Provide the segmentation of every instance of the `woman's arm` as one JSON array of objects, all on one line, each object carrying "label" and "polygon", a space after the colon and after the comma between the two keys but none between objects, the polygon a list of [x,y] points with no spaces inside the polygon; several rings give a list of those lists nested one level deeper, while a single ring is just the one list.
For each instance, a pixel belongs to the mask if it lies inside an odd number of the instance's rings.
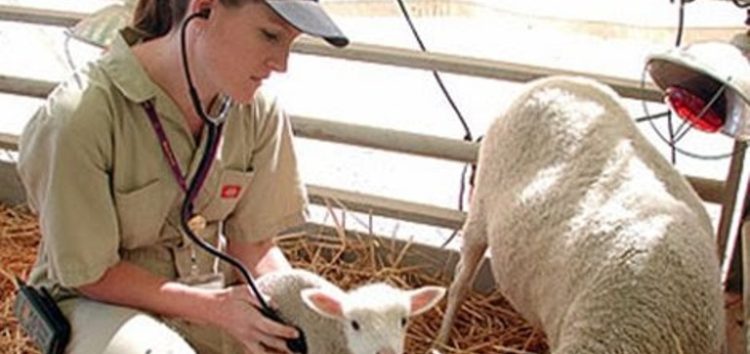
[{"label": "woman's arm", "polygon": [[[105,272],[96,282],[78,287],[79,291],[84,295],[94,300],[131,307],[166,316],[179,317],[193,322],[204,323],[217,323],[216,308],[218,301],[218,294],[214,291],[196,288],[155,275],[144,269],[126,261],[120,261]],[[195,306],[198,302],[203,306]]]},{"label": "woman's arm", "polygon": [[[234,240],[228,240],[227,249],[228,253],[242,262],[255,278],[272,271],[286,269],[290,269],[291,265],[280,249],[275,244],[271,239],[257,242],[245,242]],[[244,284],[244,279],[239,278]]]},{"label": "woman's arm", "polygon": [[283,338],[294,338],[298,335],[296,329],[275,322],[265,317],[257,310],[259,303],[246,286],[236,286],[215,290],[204,289],[193,287],[157,276],[131,263],[121,261],[108,269],[100,279],[93,283],[78,287],[79,291],[86,296],[98,301],[132,307],[165,316],[181,318],[193,322],[213,325],[223,329],[242,343],[249,349],[258,348],[260,342],[282,352],[287,352]]}]

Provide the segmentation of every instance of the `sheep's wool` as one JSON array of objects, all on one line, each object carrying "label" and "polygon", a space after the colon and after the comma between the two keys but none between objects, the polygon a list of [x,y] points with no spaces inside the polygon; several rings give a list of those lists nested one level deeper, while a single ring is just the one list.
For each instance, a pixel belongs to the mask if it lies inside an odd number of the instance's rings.
[{"label": "sheep's wool", "polygon": [[724,314],[717,255],[710,220],[698,196],[686,181],[640,133],[615,94],[610,88],[587,79],[555,77],[533,82],[492,125],[483,141],[479,159],[476,186],[464,232],[462,259],[448,296],[450,304],[439,337],[444,338],[454,315],[456,298],[470,277],[462,273],[471,273],[489,246],[492,269],[499,288],[521,314],[545,329],[553,354],[622,353],[661,354],[719,354],[724,342]]}]

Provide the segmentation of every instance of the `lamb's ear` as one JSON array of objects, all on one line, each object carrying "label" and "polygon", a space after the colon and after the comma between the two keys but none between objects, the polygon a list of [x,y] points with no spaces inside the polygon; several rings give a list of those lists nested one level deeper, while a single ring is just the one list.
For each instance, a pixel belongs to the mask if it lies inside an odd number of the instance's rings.
[{"label": "lamb's ear", "polygon": [[305,305],[314,311],[323,316],[336,319],[340,319],[344,317],[343,312],[341,294],[336,292],[318,288],[310,288],[308,289],[303,289],[300,294]]},{"label": "lamb's ear", "polygon": [[415,316],[427,311],[433,307],[442,299],[446,292],[445,287],[433,286],[425,286],[418,289],[406,291],[409,297],[411,306],[410,311],[410,316]]}]

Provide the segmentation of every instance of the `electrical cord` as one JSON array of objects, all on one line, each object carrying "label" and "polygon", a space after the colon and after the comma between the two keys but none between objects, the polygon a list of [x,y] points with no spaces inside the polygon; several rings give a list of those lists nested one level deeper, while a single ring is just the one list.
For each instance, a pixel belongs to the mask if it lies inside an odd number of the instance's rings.
[{"label": "electrical cord", "polygon": [[[446,87],[440,75],[436,70],[431,70],[432,74],[449,104],[459,120],[465,132],[464,139],[466,141],[474,141],[469,127],[466,121]],[[422,52],[428,52],[417,30],[405,5],[402,0],[397,0],[397,3],[414,37]],[[464,211],[465,178],[467,170],[465,166],[461,175],[458,199],[458,208],[460,211]],[[476,164],[469,164],[472,166],[472,170],[476,170]]]},{"label": "electrical cord", "polygon": [[[469,141],[473,140],[469,127],[460,111],[445,86],[440,75],[436,70],[432,70],[432,73],[440,88],[450,105],[460,121],[465,131],[464,140]],[[397,2],[403,15],[409,26],[411,31],[415,38],[420,48],[423,52],[427,52],[426,48],[402,0],[397,0]]]},{"label": "electrical cord", "polygon": [[643,122],[648,120],[652,120],[659,119],[665,117],[670,114],[671,114],[671,111],[667,110],[667,111],[662,112],[651,115],[647,115],[633,119],[638,123]]},{"label": "electrical cord", "polygon": [[[659,113],[658,116],[667,118],[667,129],[669,133],[669,139],[664,138],[662,134],[658,130],[653,122],[655,116],[651,116],[648,111],[644,102],[642,101],[646,116],[643,118],[637,119],[636,122],[647,120],[652,128],[662,140],[667,141],[670,148],[670,155],[672,164],[676,166],[676,143],[674,139],[675,134],[672,123],[672,114],[671,110],[666,111],[665,114]],[[678,13],[678,20],[677,31],[675,41],[675,47],[679,47],[682,41],[684,26],[684,5],[688,0],[679,0]],[[641,87],[644,88],[645,72],[645,67],[641,80]],[[674,0],[670,0],[671,3],[674,3]]]},{"label": "electrical cord", "polygon": [[[684,6],[687,0],[679,0],[678,13],[678,23],[676,36],[675,41],[675,47],[681,46],[684,29]],[[675,139],[675,132],[673,128],[672,112],[670,111],[667,116],[667,123],[669,135],[670,142],[672,142],[670,154],[671,161],[674,166],[677,162],[677,156],[675,146],[677,142]],[[652,128],[655,124],[651,121],[650,121]]]},{"label": "electrical cord", "polygon": [[[684,27],[684,4],[690,1],[684,0],[679,0],[678,13],[678,24],[676,38],[675,43],[675,47],[679,47],[681,45]],[[675,0],[669,0],[673,2]]]}]

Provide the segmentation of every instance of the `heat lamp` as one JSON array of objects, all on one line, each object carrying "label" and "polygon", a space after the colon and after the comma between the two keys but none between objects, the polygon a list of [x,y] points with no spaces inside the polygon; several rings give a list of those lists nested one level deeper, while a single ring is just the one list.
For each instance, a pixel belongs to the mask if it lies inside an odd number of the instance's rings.
[{"label": "heat lamp", "polygon": [[737,140],[744,141],[750,140],[750,63],[745,53],[733,44],[724,42],[702,42],[671,49],[663,53],[650,55],[647,59],[647,69],[652,79],[664,94],[665,102],[676,115],[690,123],[694,128],[706,132],[720,132]]}]

